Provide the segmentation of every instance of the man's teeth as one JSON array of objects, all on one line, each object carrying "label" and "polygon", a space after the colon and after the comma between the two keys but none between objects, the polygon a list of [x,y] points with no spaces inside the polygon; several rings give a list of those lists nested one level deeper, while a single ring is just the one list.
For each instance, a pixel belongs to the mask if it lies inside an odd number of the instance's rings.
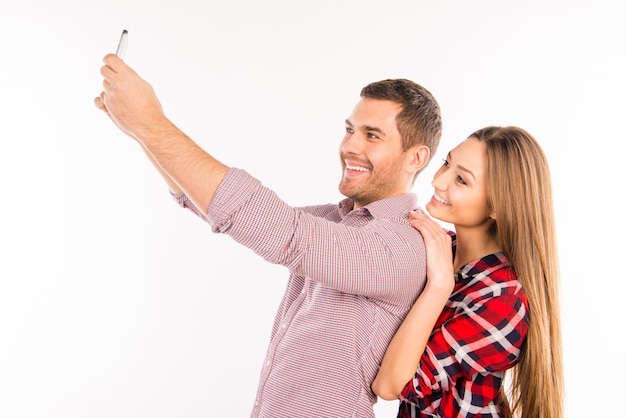
[{"label": "man's teeth", "polygon": [[351,170],[354,170],[364,172],[368,171],[370,170],[364,167],[354,166],[346,165],[346,169],[347,168]]},{"label": "man's teeth", "polygon": [[449,205],[451,203],[446,200],[442,198],[442,197],[435,193],[434,196],[435,199],[439,202],[443,204]]}]

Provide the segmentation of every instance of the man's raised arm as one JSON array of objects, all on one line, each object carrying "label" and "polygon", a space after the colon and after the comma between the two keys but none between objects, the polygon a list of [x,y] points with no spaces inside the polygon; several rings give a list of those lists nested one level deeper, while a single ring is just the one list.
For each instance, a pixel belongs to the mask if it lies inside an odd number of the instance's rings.
[{"label": "man's raised arm", "polygon": [[123,61],[114,54],[109,54],[104,57],[105,65],[100,69],[103,80],[103,92],[95,100],[95,105],[108,114],[113,122],[126,134],[138,141],[155,167],[165,179],[173,193],[184,192],[202,213],[206,214],[214,194],[229,168],[214,158],[202,149],[166,117],[151,85],[143,79]]}]

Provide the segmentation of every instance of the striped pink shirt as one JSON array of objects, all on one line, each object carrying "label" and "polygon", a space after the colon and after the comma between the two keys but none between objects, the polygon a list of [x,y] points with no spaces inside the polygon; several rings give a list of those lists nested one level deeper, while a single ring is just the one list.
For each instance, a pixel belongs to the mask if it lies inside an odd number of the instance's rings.
[{"label": "striped pink shirt", "polygon": [[352,200],[346,199],[338,205],[325,205],[300,208],[290,207],[257,180],[242,170],[231,168],[213,198],[206,217],[201,214],[184,195],[176,197],[180,205],[189,208],[211,224],[214,232],[226,233],[270,262],[286,266],[290,272],[288,284],[276,316],[251,416],[272,418],[289,417],[374,417],[373,405],[377,400],[370,387],[389,342],[425,284],[425,249],[421,235],[408,224],[408,212],[418,206],[415,194],[407,194],[374,202],[361,209],[352,211]]}]

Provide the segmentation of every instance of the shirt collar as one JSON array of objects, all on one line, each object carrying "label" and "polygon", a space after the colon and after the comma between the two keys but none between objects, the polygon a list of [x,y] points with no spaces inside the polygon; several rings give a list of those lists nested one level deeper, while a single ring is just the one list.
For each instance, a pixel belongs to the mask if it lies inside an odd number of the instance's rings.
[{"label": "shirt collar", "polygon": [[[410,211],[416,209],[418,206],[418,202],[417,195],[413,193],[407,193],[400,195],[387,198],[372,202],[360,209],[365,213],[369,213],[374,219],[389,218],[394,218],[400,215],[405,215]],[[353,210],[354,202],[351,198],[346,198],[339,203],[339,210],[342,217],[343,217]]]},{"label": "shirt collar", "polygon": [[[457,274],[457,280],[461,281],[465,281],[474,277],[482,271],[492,272],[511,265],[507,257],[501,252],[497,252],[485,256],[479,259],[470,262],[461,267],[460,271]],[[456,254],[456,247],[457,243],[456,238],[456,233],[450,230],[448,233],[452,239],[452,245],[453,259]]]},{"label": "shirt collar", "polygon": [[476,277],[479,273],[483,275],[489,275],[493,272],[511,265],[509,261],[502,252],[497,252],[485,256],[480,259],[472,261],[461,268],[459,272],[459,279],[464,281]]}]

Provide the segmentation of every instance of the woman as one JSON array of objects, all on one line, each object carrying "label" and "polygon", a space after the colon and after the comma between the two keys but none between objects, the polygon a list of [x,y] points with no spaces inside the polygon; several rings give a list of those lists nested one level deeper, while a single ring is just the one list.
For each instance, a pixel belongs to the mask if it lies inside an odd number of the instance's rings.
[{"label": "woman", "polygon": [[[450,152],[433,179],[434,195],[426,207],[432,217],[454,225],[455,233],[445,231],[435,222],[419,211],[411,214],[411,223],[424,235],[427,251],[427,285],[390,343],[372,388],[383,399],[401,399],[398,417],[488,417],[561,418],[563,414],[563,387],[558,292],[558,269],[549,168],[543,151],[531,135],[518,127],[487,127],[474,133]],[[512,374],[503,383],[506,370]]]}]

